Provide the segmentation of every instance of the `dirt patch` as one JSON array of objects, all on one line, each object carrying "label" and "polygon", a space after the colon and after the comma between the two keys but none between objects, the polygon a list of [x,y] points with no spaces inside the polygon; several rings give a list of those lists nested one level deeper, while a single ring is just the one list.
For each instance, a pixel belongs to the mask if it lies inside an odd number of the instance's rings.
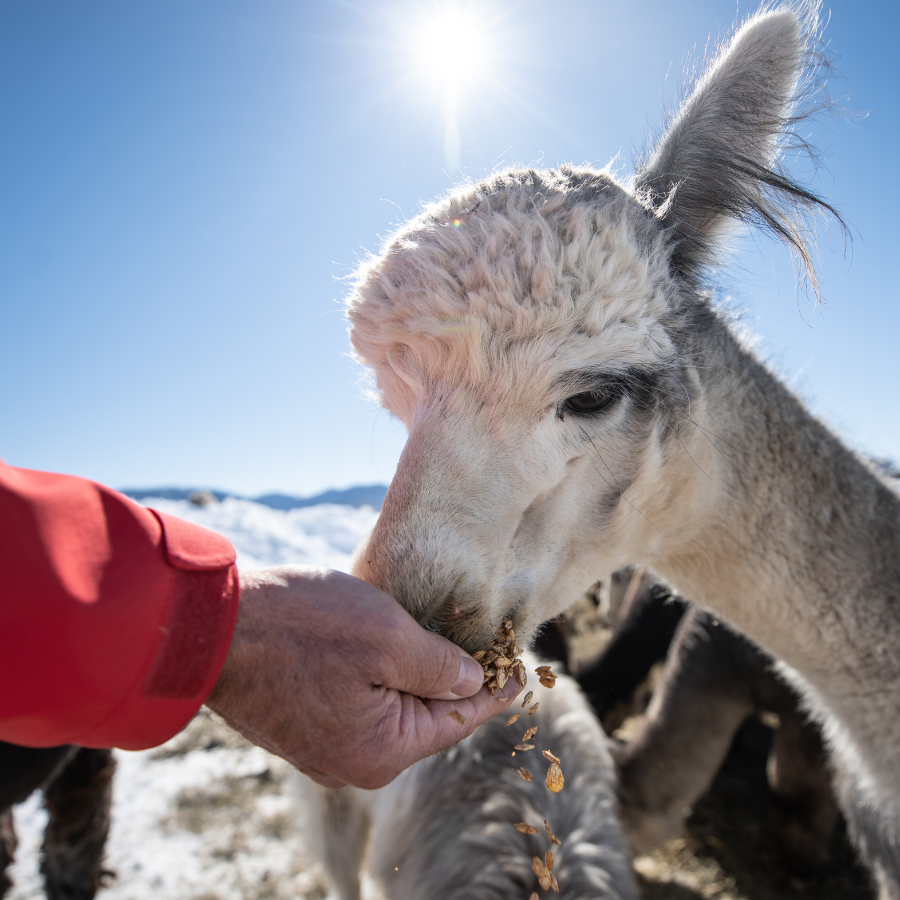
[{"label": "dirt patch", "polygon": [[[201,834],[213,828],[222,826],[238,828],[256,815],[259,799],[267,794],[279,794],[287,774],[282,770],[275,772],[270,765],[259,772],[244,776],[229,774],[198,787],[190,787],[180,792],[175,799],[173,811],[167,824],[196,834]],[[288,820],[285,814],[284,828]]]},{"label": "dirt patch", "polygon": [[161,746],[149,752],[149,759],[156,761],[178,758],[198,750],[209,751],[225,748],[235,749],[250,747],[250,743],[229,727],[213,713],[204,707],[197,714],[179,734]]}]

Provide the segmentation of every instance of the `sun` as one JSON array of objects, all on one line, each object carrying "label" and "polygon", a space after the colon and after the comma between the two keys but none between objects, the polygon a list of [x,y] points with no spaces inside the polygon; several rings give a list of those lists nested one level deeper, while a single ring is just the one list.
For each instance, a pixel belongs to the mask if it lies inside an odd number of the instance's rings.
[{"label": "sun", "polygon": [[411,32],[412,52],[415,68],[436,88],[443,92],[448,99],[458,99],[463,92],[476,86],[488,76],[492,61],[488,20],[484,16],[484,5],[446,0],[422,10]]}]

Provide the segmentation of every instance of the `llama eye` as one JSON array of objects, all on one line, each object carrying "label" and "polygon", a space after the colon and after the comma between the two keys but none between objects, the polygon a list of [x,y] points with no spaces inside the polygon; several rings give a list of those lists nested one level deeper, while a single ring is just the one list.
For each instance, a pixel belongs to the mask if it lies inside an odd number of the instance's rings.
[{"label": "llama eye", "polygon": [[613,388],[602,390],[586,391],[567,398],[563,405],[564,410],[578,414],[590,414],[598,412],[609,406],[619,398],[621,391]]}]

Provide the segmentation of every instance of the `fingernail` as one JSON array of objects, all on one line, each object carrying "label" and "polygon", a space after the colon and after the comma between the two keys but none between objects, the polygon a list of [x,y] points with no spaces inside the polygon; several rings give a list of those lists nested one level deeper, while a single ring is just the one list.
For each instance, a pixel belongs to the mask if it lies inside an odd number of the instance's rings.
[{"label": "fingernail", "polygon": [[477,692],[481,687],[484,681],[484,673],[478,662],[470,656],[464,653],[461,656],[459,673],[457,683],[451,688],[451,692],[459,697],[467,697]]}]

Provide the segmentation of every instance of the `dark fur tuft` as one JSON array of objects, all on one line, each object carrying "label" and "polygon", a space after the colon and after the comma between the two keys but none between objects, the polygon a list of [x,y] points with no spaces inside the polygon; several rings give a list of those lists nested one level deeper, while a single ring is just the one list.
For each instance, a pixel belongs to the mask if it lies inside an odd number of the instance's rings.
[{"label": "dark fur tuft", "polygon": [[817,213],[833,216],[846,236],[847,229],[838,212],[825,199],[787,175],[780,158],[789,149],[816,159],[813,151],[797,131],[797,126],[832,105],[825,97],[823,76],[831,67],[820,44],[819,2],[806,2],[767,10],[747,22],[704,69],[675,119],[671,122],[651,156],[637,167],[636,186],[639,199],[671,231],[673,271],[689,279],[715,260],[722,246],[721,233],[729,221],[739,221],[768,230],[795,251],[817,296],[818,288],[810,238]]}]

